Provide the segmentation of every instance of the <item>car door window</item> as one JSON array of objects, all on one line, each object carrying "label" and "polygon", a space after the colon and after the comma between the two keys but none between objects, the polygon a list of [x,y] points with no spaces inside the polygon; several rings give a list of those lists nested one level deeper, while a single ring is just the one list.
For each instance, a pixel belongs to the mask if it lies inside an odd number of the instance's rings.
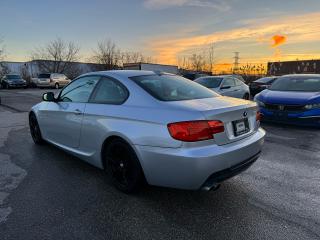
[{"label": "car door window", "polygon": [[65,102],[78,102],[83,103],[88,102],[90,96],[93,90],[100,78],[100,76],[88,76],[77,79],[66,87],[62,90],[60,95],[59,100]]},{"label": "car door window", "polygon": [[241,86],[243,84],[242,81],[238,80],[240,79],[234,78],[235,84],[237,86]]},{"label": "car door window", "polygon": [[235,85],[235,80],[232,78],[226,78],[223,83],[222,87],[234,87]]},{"label": "car door window", "polygon": [[92,96],[90,102],[94,103],[115,104],[122,104],[128,97],[129,93],[125,86],[119,82],[110,78],[102,77],[100,82],[98,83],[97,87]]}]

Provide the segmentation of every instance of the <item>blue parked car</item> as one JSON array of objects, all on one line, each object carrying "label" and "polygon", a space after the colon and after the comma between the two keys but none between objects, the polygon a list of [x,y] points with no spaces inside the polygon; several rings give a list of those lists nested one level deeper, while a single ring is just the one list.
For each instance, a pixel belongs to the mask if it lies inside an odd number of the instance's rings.
[{"label": "blue parked car", "polygon": [[297,75],[286,75],[279,78],[273,83],[269,89],[267,89],[256,95],[254,99],[258,103],[263,121],[270,121],[311,126],[320,127],[320,74],[301,74]]}]

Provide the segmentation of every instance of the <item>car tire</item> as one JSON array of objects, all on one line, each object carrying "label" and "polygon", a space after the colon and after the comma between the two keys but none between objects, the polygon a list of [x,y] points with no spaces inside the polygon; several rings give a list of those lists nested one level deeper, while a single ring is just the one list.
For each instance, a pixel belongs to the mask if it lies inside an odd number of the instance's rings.
[{"label": "car tire", "polygon": [[40,145],[41,145],[45,142],[43,138],[42,137],[40,128],[36,117],[34,113],[31,113],[29,116],[29,126],[31,135],[33,140],[35,144]]},{"label": "car tire", "polygon": [[55,83],[54,87],[55,85],[55,89],[59,89],[59,83]]},{"label": "car tire", "polygon": [[249,93],[245,93],[243,97],[243,99],[248,100],[250,99],[250,97]]},{"label": "car tire", "polygon": [[128,194],[136,192],[143,186],[144,182],[144,175],[139,161],[134,151],[130,145],[126,142],[119,138],[117,138],[108,143],[104,150],[104,156],[103,156],[107,172],[114,186],[121,191]]}]

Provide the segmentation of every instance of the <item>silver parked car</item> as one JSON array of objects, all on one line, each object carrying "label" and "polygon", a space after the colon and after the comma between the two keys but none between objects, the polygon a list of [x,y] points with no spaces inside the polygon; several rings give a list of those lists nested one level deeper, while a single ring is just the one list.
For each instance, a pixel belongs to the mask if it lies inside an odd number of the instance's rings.
[{"label": "silver parked car", "polygon": [[247,85],[237,77],[232,75],[222,75],[220,76],[212,76],[202,77],[195,80],[194,81],[220,94],[224,96],[226,96],[245,99],[250,99],[250,90],[248,85]]},{"label": "silver parked car", "polygon": [[247,169],[259,156],[264,141],[265,131],[259,127],[259,114],[256,103],[248,101],[221,96],[198,84],[179,76],[149,71],[123,71],[119,70],[90,73],[80,76],[63,89],[56,98],[51,91],[43,95],[43,101],[32,108],[29,115],[30,131],[35,143],[40,144],[45,141],[55,145],[95,166],[106,170],[110,175],[112,180],[116,187],[125,192],[136,191],[144,180],[151,185],[187,189],[208,189],[216,188],[223,181]]},{"label": "silver parked car", "polygon": [[71,80],[67,78],[64,74],[54,73],[48,74],[50,73],[43,73],[45,74],[40,74],[38,75],[37,84],[36,82],[37,87],[41,88],[45,87],[50,88],[54,88],[58,89],[65,86],[71,82]]}]

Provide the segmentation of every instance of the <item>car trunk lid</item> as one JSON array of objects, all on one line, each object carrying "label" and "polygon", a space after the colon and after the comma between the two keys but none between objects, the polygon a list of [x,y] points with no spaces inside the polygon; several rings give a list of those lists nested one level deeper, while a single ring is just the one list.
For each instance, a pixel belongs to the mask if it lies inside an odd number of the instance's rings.
[{"label": "car trunk lid", "polygon": [[228,97],[219,96],[214,98],[198,99],[183,101],[172,102],[169,104],[179,107],[194,111],[199,111],[203,114],[205,119],[210,120],[219,120],[224,123],[225,131],[214,135],[215,142],[219,145],[222,145],[237,141],[249,136],[257,131],[256,114],[258,110],[256,103],[250,101]]}]

